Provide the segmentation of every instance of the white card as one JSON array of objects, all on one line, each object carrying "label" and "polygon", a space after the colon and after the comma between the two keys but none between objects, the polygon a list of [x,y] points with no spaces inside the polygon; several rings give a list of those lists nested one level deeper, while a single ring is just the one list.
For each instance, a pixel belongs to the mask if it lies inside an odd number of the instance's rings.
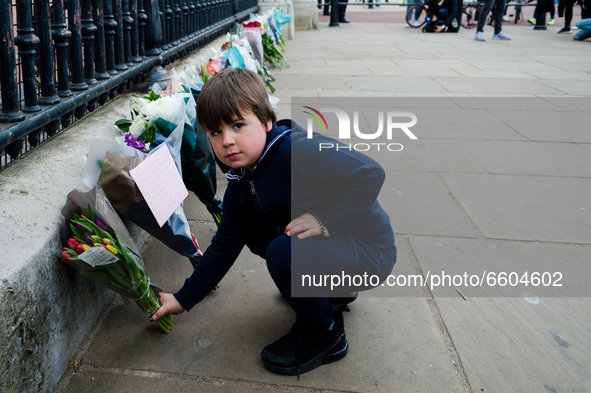
[{"label": "white card", "polygon": [[113,263],[118,261],[118,258],[113,254],[101,246],[94,246],[77,256],[85,262],[93,267]]},{"label": "white card", "polygon": [[155,217],[160,227],[162,227],[187,196],[188,192],[185,186],[167,145],[164,144],[159,147],[140,164],[135,168],[130,171],[130,173]]}]

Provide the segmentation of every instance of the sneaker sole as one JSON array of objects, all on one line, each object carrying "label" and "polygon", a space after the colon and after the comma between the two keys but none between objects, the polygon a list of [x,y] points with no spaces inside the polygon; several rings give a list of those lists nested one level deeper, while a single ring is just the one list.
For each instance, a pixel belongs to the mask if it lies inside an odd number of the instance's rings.
[{"label": "sneaker sole", "polygon": [[267,369],[276,373],[284,375],[298,375],[312,370],[322,365],[335,362],[345,357],[348,352],[348,342],[346,339],[346,334],[343,333],[332,348],[327,351],[327,353],[321,353],[314,358],[303,364],[301,364],[298,372],[298,367],[279,367],[268,363],[263,354],[262,359],[264,364]]}]

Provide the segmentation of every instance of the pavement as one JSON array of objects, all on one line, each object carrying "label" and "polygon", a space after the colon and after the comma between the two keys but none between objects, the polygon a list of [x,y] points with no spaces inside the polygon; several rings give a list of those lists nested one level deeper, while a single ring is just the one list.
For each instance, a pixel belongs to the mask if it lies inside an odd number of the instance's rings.
[{"label": "pavement", "polygon": [[[285,57],[291,68],[275,71],[279,118],[294,116],[293,97],[307,97],[316,104],[328,97],[348,97],[363,106],[371,96],[417,114],[416,142],[401,136],[393,141],[404,143],[405,151],[384,161],[387,177],[379,199],[392,220],[399,256],[393,274],[423,274],[457,268],[470,273],[520,271],[562,273],[564,286],[553,292],[539,286],[520,287],[508,294],[480,291],[453,285],[448,289],[414,286],[395,296],[373,296],[369,291],[352,304],[344,319],[351,351],[344,359],[296,377],[277,375],[265,370],[260,358],[261,348],[288,332],[295,318],[270,279],[263,260],[245,250],[216,290],[190,312],[175,317],[173,330],[166,336],[133,303],[115,295],[63,378],[55,392],[213,392],[218,393],[283,392],[586,392],[591,387],[591,305],[589,298],[591,232],[591,42],[574,42],[569,36],[557,35],[562,19],[545,32],[508,24],[504,29],[513,41],[492,41],[492,27],[485,28],[486,42],[473,42],[473,30],[462,30],[457,34],[423,34],[402,24],[354,23],[331,29],[322,21],[318,31],[296,31],[296,40],[288,42]],[[143,256],[152,281],[175,292],[191,272],[190,263],[152,238],[143,246]],[[206,248],[217,227],[194,195],[185,201],[185,213],[202,248]],[[218,192],[222,196],[226,184],[220,174]]]}]

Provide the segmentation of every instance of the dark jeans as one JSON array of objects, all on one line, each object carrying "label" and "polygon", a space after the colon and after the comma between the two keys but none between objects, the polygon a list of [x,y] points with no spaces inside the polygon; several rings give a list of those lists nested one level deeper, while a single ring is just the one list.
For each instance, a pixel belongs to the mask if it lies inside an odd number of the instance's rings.
[{"label": "dark jeans", "polygon": [[[345,14],[347,6],[346,4],[344,5],[339,4],[338,9],[338,17],[339,21],[345,19]],[[332,6],[326,5],[324,7],[324,12],[322,12],[326,15],[330,15],[332,11]],[[338,0],[339,3],[343,2],[348,4],[348,0]]]},{"label": "dark jeans", "polygon": [[[496,10],[502,10],[505,8],[506,0],[485,0],[483,8],[478,19],[477,32],[482,32],[488,16],[494,5],[496,5]],[[500,33],[502,29],[502,22],[503,12],[496,12],[494,15],[494,34]]]},{"label": "dark jeans", "polygon": [[[365,242],[350,237],[325,238],[317,236],[302,240],[284,235],[280,235],[273,229],[262,225],[252,231],[253,235],[246,244],[253,253],[265,259],[269,273],[281,294],[296,314],[299,320],[310,326],[325,328],[329,327],[333,319],[333,310],[328,295],[342,295],[352,291],[367,290],[373,287],[345,287],[341,293],[329,293],[330,287],[301,287],[302,274],[332,274],[344,272],[350,276],[367,274],[378,276],[380,285],[391,272],[396,260],[396,248],[381,249]],[[292,285],[299,285],[310,297],[292,297]]]}]

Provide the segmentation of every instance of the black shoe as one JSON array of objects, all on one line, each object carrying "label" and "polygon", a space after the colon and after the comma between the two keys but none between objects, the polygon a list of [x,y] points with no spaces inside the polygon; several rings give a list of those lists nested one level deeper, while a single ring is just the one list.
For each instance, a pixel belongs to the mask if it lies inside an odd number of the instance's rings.
[{"label": "black shoe", "polygon": [[349,20],[345,18],[341,19],[340,18],[338,22],[341,23],[350,23],[350,20]]},{"label": "black shoe", "polygon": [[331,304],[336,305],[346,305],[353,302],[353,301],[357,299],[358,295],[358,292],[352,292],[348,295],[350,296],[340,297],[334,297],[330,298]]},{"label": "black shoe", "polygon": [[322,365],[334,362],[343,358],[348,353],[348,344],[345,333],[342,312],[349,311],[348,306],[342,306],[333,313],[334,323],[331,331],[315,329],[305,325],[298,320],[293,326],[291,331],[278,340],[264,348],[261,353],[262,360],[267,369],[280,374],[289,375],[298,375],[298,380],[300,374],[314,369]]},{"label": "black shoe", "polygon": [[557,34],[569,33],[571,32],[571,28],[569,27],[564,27],[556,33],[559,33]]},{"label": "black shoe", "polygon": [[373,9],[374,8],[373,5],[369,5],[368,8],[369,9]]}]

